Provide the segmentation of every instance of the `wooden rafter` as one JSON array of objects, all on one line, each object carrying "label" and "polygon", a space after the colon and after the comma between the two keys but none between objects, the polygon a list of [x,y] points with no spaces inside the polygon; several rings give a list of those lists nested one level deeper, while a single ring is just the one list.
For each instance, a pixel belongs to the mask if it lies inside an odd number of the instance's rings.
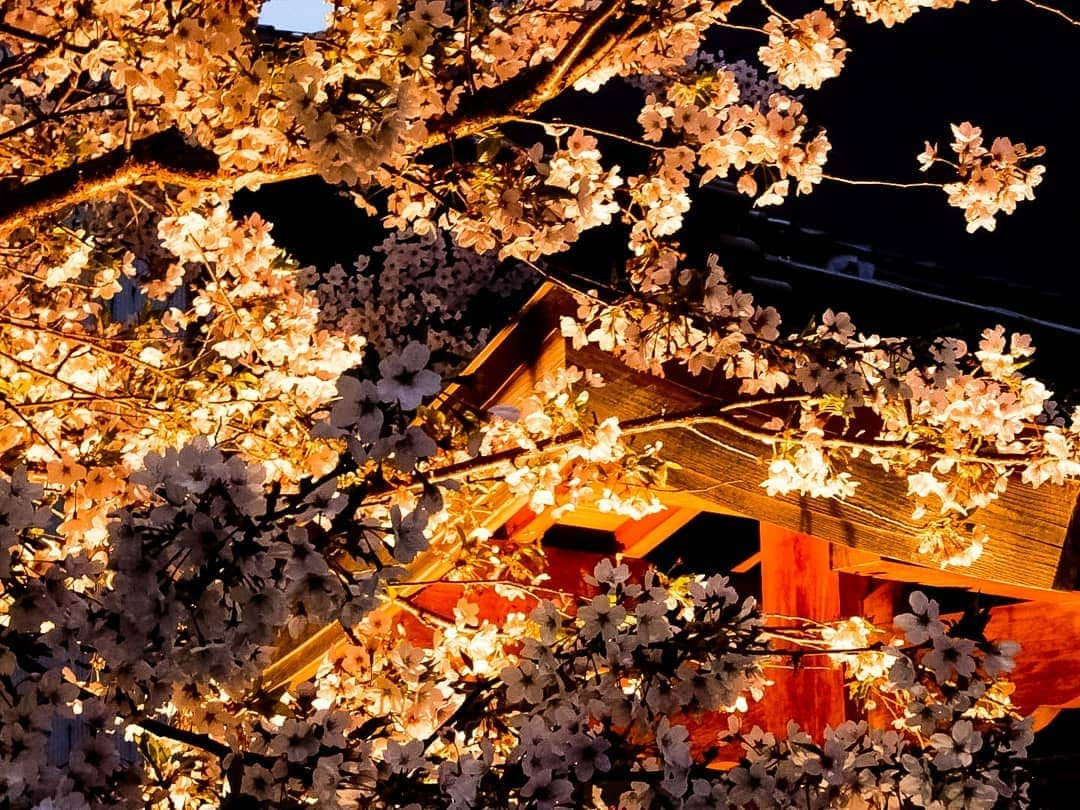
[{"label": "wooden rafter", "polygon": [[615,540],[625,556],[633,558],[643,558],[661,543],[692,520],[699,512],[693,509],[667,506],[661,511],[637,520],[623,520],[615,531]]},{"label": "wooden rafter", "polygon": [[972,592],[1023,600],[1048,601],[1080,605],[1080,591],[1049,590],[1032,588],[977,578],[966,573],[962,570],[933,568],[880,557],[868,552],[834,544],[832,551],[832,570],[860,576],[932,587],[963,589]]}]

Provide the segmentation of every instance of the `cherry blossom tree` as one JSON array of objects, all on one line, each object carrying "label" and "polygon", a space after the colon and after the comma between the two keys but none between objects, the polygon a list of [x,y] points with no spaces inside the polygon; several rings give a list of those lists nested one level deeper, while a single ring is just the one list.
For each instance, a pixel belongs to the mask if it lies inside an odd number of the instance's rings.
[{"label": "cherry blossom tree", "polygon": [[[933,600],[915,595],[896,635],[858,622],[817,631],[815,653],[843,658],[860,690],[892,707],[895,729],[843,725],[818,743],[793,726],[784,739],[732,723],[726,736],[744,746],[743,765],[720,774],[689,744],[688,721],[762,697],[764,659],[807,654],[765,626],[757,609],[716,578],[630,580],[626,567],[601,563],[591,598],[544,591],[535,546],[494,551],[475,506],[498,480],[538,511],[595,501],[630,517],[656,512],[666,471],[661,447],[635,445],[634,435],[675,422],[668,414],[632,426],[589,418],[590,371],[570,369],[541,381],[522,407],[484,412],[436,401],[443,385],[488,336],[469,315],[478,295],[506,295],[542,276],[573,289],[581,307],[561,328],[576,345],[595,344],[639,370],[713,370],[733,382],[731,402],[677,420],[725,423],[771,447],[768,492],[842,499],[859,485],[845,465],[858,452],[906,478],[929,558],[964,565],[991,540],[970,516],[1016,480],[1058,483],[1079,473],[1076,414],[1061,412],[1044,385],[1021,371],[1033,350],[1027,337],[989,328],[975,351],[958,339],[891,338],[859,333],[846,314],[827,311],[813,328],[787,336],[776,311],[734,288],[714,257],[695,261],[677,241],[696,186],[727,177],[758,207],[810,192],[825,178],[828,134],[809,119],[801,97],[844,69],[843,25],[894,24],[953,0],[839,1],[791,20],[765,3],[628,0],[349,0],[335,3],[324,32],[294,39],[258,29],[259,0],[6,0],[0,7],[0,589],[0,802],[12,808],[113,806],[548,807],[774,806],[981,807],[1027,802],[1022,757],[1031,736],[1002,685],[1016,649],[981,637],[977,622],[943,623]],[[273,240],[266,221],[230,212],[236,191],[317,176],[384,223],[386,236],[350,268],[299,267]],[[990,229],[1040,184],[1042,151],[956,123],[948,153],[929,143],[918,159],[973,229]],[[495,582],[517,607],[499,627],[478,617],[469,599],[423,649],[389,631],[415,562],[427,556],[452,561],[458,581]],[[267,691],[261,681],[277,644],[338,621],[352,642],[303,686]],[[544,118],[544,104],[619,83],[641,96],[634,131],[612,132]],[[585,231],[604,227],[625,240],[618,279],[605,286],[576,276],[566,258]],[[63,764],[45,756],[57,723],[75,717],[85,732]],[[761,35],[758,61],[727,60],[712,44],[731,33]],[[607,153],[614,141],[641,151],[640,169],[626,177]],[[857,438],[834,426],[861,410],[881,427]],[[785,414],[761,423],[750,414],[765,401]]]}]

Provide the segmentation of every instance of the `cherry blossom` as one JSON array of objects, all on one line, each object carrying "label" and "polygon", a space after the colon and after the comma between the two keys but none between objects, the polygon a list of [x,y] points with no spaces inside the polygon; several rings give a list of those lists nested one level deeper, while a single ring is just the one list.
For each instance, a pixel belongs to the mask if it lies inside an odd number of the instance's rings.
[{"label": "cherry blossom", "polygon": [[[860,620],[817,630],[813,640],[847,668],[856,692],[894,708],[894,729],[845,724],[816,743],[794,726],[785,737],[731,726],[745,755],[730,773],[711,772],[695,759],[686,713],[737,711],[766,692],[763,663],[791,652],[771,647],[757,609],[719,577],[632,577],[626,564],[599,564],[587,599],[543,590],[539,543],[507,544],[488,523],[495,486],[556,517],[585,504],[637,519],[663,509],[654,489],[667,484],[662,445],[635,442],[635,427],[593,417],[588,395],[598,375],[573,367],[542,376],[521,401],[481,411],[439,393],[489,338],[507,298],[542,276],[569,285],[561,258],[590,230],[626,228],[613,289],[577,289],[580,310],[560,325],[577,348],[592,343],[638,369],[663,375],[675,364],[731,380],[734,396],[715,413],[692,415],[760,439],[770,464],[761,484],[771,493],[843,499],[858,490],[849,462],[861,453],[902,479],[923,528],[921,550],[946,563],[969,564],[992,539],[976,518],[1013,480],[1052,485],[1080,476],[1076,415],[1061,413],[1045,385],[1023,373],[1033,350],[1027,337],[990,328],[971,352],[961,340],[865,336],[846,313],[829,311],[801,334],[783,334],[779,313],[735,288],[714,257],[698,263],[678,241],[701,184],[728,178],[760,207],[821,184],[831,143],[793,88],[816,88],[846,67],[837,18],[894,24],[955,0],[838,0],[793,21],[762,7],[760,66],[710,50],[738,3],[388,0],[336,3],[323,33],[292,39],[258,30],[259,1],[10,0],[0,13],[0,483],[0,801],[13,807],[221,807],[239,794],[270,807],[656,806],[834,806],[896,796],[917,806],[1026,803],[1022,758],[1032,735],[1006,699],[1016,644],[961,637],[929,598],[914,594],[897,643]],[[304,177],[321,177],[388,232],[348,267],[301,267],[274,241],[269,223],[231,208],[235,192]],[[1042,182],[1041,152],[955,124],[949,160],[928,144],[920,167],[949,172],[943,189],[972,229],[991,228]],[[639,131],[611,132],[534,116],[568,92],[595,92],[621,82],[630,90]],[[463,591],[451,618],[428,615],[411,603],[409,577],[430,563]],[[269,683],[280,655],[337,626],[347,640],[289,683]],[[59,722],[77,720],[81,733],[64,764],[45,759]],[[481,613],[467,582],[488,582],[507,608],[498,622]],[[860,443],[834,425],[867,408],[882,428]],[[627,169],[612,160],[614,140],[644,156]]]}]

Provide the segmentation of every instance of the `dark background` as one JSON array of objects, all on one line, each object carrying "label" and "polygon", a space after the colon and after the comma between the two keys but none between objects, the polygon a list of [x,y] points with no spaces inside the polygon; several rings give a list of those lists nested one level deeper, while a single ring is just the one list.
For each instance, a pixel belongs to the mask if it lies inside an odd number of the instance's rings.
[{"label": "dark background", "polygon": [[929,260],[960,273],[1039,283],[1049,289],[1072,289],[1075,205],[1070,198],[1080,181],[1080,165],[1075,157],[1076,56],[1080,29],[1018,0],[978,1],[946,11],[923,11],[904,24],[886,30],[883,26],[845,23],[843,33],[851,49],[841,75],[806,97],[811,118],[826,125],[833,146],[826,172],[847,177],[912,181],[924,179],[914,160],[926,139],[945,150],[952,139],[948,124],[968,120],[982,128],[988,143],[998,135],[1047,148],[1045,181],[1036,189],[1036,201],[1021,204],[1014,215],[999,217],[996,232],[965,233],[962,210],[946,206],[944,193],[936,189],[905,190],[849,187],[826,183],[812,196],[788,207],[795,220],[825,228],[839,237],[901,252],[916,260]]}]

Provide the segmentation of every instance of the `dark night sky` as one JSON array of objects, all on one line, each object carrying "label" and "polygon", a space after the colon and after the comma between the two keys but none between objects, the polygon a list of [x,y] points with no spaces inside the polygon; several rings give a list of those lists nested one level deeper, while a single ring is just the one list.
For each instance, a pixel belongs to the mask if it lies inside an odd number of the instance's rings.
[{"label": "dark night sky", "polygon": [[934,189],[894,190],[824,184],[813,196],[784,207],[787,214],[801,223],[820,227],[841,238],[901,252],[916,260],[931,260],[954,271],[1037,283],[1065,292],[1073,287],[1074,202],[1068,197],[1080,180],[1080,166],[1074,156],[1075,54],[1080,43],[1080,30],[1051,15],[1014,0],[993,3],[977,0],[972,5],[947,11],[925,11],[894,29],[845,22],[842,33],[852,50],[843,73],[806,98],[811,119],[826,126],[834,146],[826,172],[847,177],[913,181],[922,179],[914,159],[926,139],[945,149],[951,138],[947,124],[967,120],[982,127],[988,141],[998,135],[1047,148],[1045,178],[1033,202],[1022,203],[1012,216],[999,216],[996,232],[965,233],[962,210],[947,206],[944,193]]}]

